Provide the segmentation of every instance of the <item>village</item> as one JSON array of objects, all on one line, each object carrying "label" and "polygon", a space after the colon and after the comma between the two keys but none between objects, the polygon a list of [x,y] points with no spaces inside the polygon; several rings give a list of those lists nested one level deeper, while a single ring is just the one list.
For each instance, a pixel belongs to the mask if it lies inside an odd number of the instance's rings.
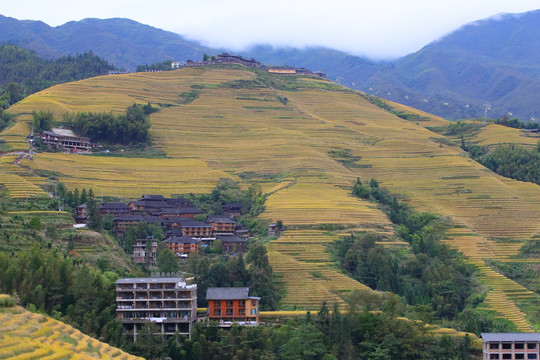
[{"label": "village", "polygon": [[326,78],[326,74],[321,71],[312,71],[305,68],[299,68],[288,66],[268,66],[261,63],[252,58],[251,60],[238,55],[233,55],[226,53],[221,53],[215,57],[211,57],[202,61],[197,61],[189,60],[185,62],[172,62],[171,65],[172,69],[177,69],[185,67],[193,67],[208,66],[220,64],[236,64],[252,68],[258,68],[268,72],[268,73],[282,75],[311,75]]}]

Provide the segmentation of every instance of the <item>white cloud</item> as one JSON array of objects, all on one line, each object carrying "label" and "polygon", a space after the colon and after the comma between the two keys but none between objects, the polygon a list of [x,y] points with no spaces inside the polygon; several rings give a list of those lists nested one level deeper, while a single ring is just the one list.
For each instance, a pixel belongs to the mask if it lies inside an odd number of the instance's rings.
[{"label": "white cloud", "polygon": [[429,42],[446,34],[466,23],[504,12],[522,12],[538,8],[538,0],[522,0],[515,2],[504,0],[400,0],[357,1],[349,0],[316,1],[300,0],[280,0],[268,1],[248,0],[164,1],[155,3],[139,0],[96,0],[92,1],[54,0],[27,0],[23,2],[9,1],[0,11],[4,15],[24,19],[40,19],[51,25],[59,25],[71,20],[79,20],[86,17],[108,18],[113,17],[125,17],[160,28],[176,32],[214,47],[225,47],[238,50],[254,44],[271,44],[277,46],[325,46],[377,58],[386,58],[400,56],[417,50]]}]

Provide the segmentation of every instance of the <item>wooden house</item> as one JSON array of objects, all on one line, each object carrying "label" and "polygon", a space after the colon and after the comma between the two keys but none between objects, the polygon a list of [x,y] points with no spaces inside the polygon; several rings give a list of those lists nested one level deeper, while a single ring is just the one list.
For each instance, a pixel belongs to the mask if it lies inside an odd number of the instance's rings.
[{"label": "wooden house", "polygon": [[208,315],[210,320],[218,321],[220,327],[229,327],[234,323],[246,326],[255,326],[259,324],[259,307],[260,297],[249,296],[249,288],[245,287],[235,287],[225,288],[211,287],[207,289],[206,298],[208,302]]}]

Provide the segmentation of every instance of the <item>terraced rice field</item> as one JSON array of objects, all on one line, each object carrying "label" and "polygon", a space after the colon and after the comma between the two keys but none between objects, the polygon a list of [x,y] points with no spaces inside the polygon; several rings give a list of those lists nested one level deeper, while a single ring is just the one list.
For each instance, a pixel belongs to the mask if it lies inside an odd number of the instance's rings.
[{"label": "terraced rice field", "polygon": [[336,303],[341,306],[346,305],[341,295],[355,289],[370,290],[366,286],[338,272],[335,265],[330,259],[329,255],[324,248],[339,237],[331,233],[315,230],[288,230],[281,238],[268,244],[268,255],[274,270],[283,276],[283,280],[286,285],[286,295],[282,302],[283,307],[314,310],[318,309],[324,300],[329,304]]},{"label": "terraced rice field", "polygon": [[536,134],[529,134],[524,132],[519,129],[515,129],[502,126],[502,125],[491,124],[482,128],[478,135],[470,139],[480,145],[493,147],[500,143],[505,143],[518,145],[528,147],[535,147],[540,139],[540,135]]},{"label": "terraced rice field", "polygon": [[[476,235],[479,245],[473,245],[461,236],[450,237],[449,243],[483,268],[483,258],[477,259],[477,252],[494,258],[511,259],[520,245],[540,235],[540,186],[501,178],[473,161],[458,146],[453,146],[445,138],[426,129],[425,125],[445,125],[444,119],[430,117],[430,121],[406,121],[380,109],[355,93],[318,80],[303,80],[295,84],[297,92],[249,85],[217,86],[231,81],[252,79],[256,76],[248,71],[232,69],[184,69],[172,72],[135,74],[96,78],[53,87],[30,97],[13,107],[12,112],[20,114],[17,125],[1,135],[14,146],[27,134],[31,110],[48,109],[59,115],[66,111],[122,111],[133,102],[171,104],[160,112],[151,115],[153,142],[171,158],[154,160],[94,157],[63,154],[41,154],[22,163],[32,168],[55,171],[69,187],[93,187],[96,193],[135,197],[143,193],[177,194],[208,191],[221,177],[244,179],[244,187],[251,181],[264,181],[264,190],[270,193],[264,218],[283,221],[291,230],[302,229],[319,224],[339,224],[348,229],[369,229],[391,235],[392,231],[384,214],[371,204],[351,197],[350,188],[357,177],[367,180],[375,177],[382,186],[397,194],[420,211],[428,211],[451,217],[456,224]],[[363,286],[337,272],[325,257],[324,246],[313,240],[314,233],[297,237],[304,239],[303,244],[271,242],[268,246],[272,264],[283,276],[289,289],[285,306],[315,307],[321,299],[339,299],[336,293]],[[482,270],[484,282],[492,288],[487,304],[500,312],[495,295],[501,293],[515,306],[506,283],[492,281],[488,270]],[[479,135],[488,143],[506,137],[507,129],[493,128],[489,125]],[[202,94],[190,104],[182,105],[178,93],[190,90],[196,84]],[[514,132],[508,138],[527,143],[531,140]],[[525,318],[518,313],[512,319],[518,324]],[[394,104],[397,110],[412,112],[407,108]],[[278,96],[288,98],[285,104],[277,100]],[[332,157],[335,153],[346,154],[341,158]]]},{"label": "terraced rice field", "polygon": [[67,359],[79,360],[102,359],[131,360],[142,359],[124,352],[107,344],[94,339],[65,324],[42,315],[30,313],[20,307],[1,308],[0,315],[0,359],[21,360],[40,359],[44,360]]},{"label": "terraced rice field", "polygon": [[45,183],[45,178],[34,176],[28,171],[13,164],[17,156],[6,156],[4,157],[0,157],[0,186],[7,190],[8,194],[13,198],[18,198],[20,199],[38,197],[49,197],[49,194],[47,193],[39,186]]}]

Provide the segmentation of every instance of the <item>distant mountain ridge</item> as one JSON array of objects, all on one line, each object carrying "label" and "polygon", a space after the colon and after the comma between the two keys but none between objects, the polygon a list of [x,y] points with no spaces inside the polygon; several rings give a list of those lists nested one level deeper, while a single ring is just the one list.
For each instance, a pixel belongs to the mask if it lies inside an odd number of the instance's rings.
[{"label": "distant mountain ridge", "polygon": [[[323,71],[333,80],[351,88],[407,105],[451,119],[480,117],[484,115],[485,105],[490,105],[488,113],[489,117],[501,117],[507,115],[525,120],[540,119],[540,104],[537,100],[540,94],[540,9],[522,14],[506,14],[468,24],[443,38],[429,44],[417,52],[391,62],[377,62],[333,49],[315,47],[302,49],[292,48],[277,48],[259,45],[241,53],[268,65],[288,65]],[[215,55],[224,50],[208,48],[194,41],[189,41],[179,35],[127,19],[87,19],[69,22],[57,27],[51,27],[40,21],[21,21],[0,15],[0,42],[10,42],[34,51],[40,55],[49,58],[92,51],[116,66],[132,70],[138,65],[155,63],[167,60],[201,60],[204,53]]]}]

